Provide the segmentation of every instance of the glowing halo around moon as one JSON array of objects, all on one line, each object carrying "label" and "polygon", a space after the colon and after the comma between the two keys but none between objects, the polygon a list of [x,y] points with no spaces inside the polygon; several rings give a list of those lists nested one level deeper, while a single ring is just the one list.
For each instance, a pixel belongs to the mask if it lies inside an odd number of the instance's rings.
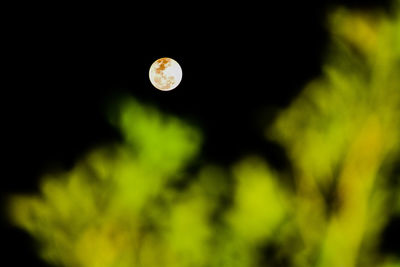
[{"label": "glowing halo around moon", "polygon": [[182,70],[178,62],[170,58],[165,57],[156,60],[151,66],[149,72],[149,78],[153,86],[158,89],[162,91],[169,91],[177,87],[180,83],[182,79]]}]

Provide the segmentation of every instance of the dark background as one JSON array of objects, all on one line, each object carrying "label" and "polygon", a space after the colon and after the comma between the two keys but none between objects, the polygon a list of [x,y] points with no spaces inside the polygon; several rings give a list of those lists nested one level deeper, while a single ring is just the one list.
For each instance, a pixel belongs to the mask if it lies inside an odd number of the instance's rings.
[{"label": "dark background", "polygon": [[[277,145],[264,139],[263,131],[279,109],[288,105],[307,81],[319,74],[328,38],[325,22],[327,11],[336,5],[360,8],[378,7],[389,9],[390,1],[337,1],[322,1],[266,2],[263,6],[241,1],[218,5],[201,1],[189,1],[185,4],[164,3],[144,5],[69,5],[39,4],[8,7],[3,9],[2,54],[3,83],[1,97],[2,130],[3,174],[0,183],[3,201],[10,192],[36,192],[39,175],[51,168],[70,168],[78,157],[94,146],[121,139],[118,132],[108,124],[104,110],[117,94],[126,93],[197,125],[203,130],[204,142],[200,157],[219,164],[228,165],[248,153],[258,153],[265,157],[278,169],[288,168],[284,151]],[[26,233],[7,224],[6,219],[2,218],[1,231],[2,261],[9,262],[9,266],[45,266],[36,256],[34,243]],[[162,92],[152,87],[148,79],[148,71],[151,64],[160,57],[171,57],[179,62],[183,70],[183,81],[174,91]],[[390,239],[392,235],[388,233],[383,250],[393,250]]]}]

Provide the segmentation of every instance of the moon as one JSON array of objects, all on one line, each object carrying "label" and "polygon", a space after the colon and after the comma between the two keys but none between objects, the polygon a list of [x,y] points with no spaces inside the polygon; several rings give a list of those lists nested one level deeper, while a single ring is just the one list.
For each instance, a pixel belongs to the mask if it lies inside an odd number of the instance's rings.
[{"label": "moon", "polygon": [[182,79],[182,70],[178,62],[171,58],[164,57],[156,60],[151,66],[149,72],[149,78],[153,86],[158,89],[162,91],[169,91],[177,87],[180,83]]}]

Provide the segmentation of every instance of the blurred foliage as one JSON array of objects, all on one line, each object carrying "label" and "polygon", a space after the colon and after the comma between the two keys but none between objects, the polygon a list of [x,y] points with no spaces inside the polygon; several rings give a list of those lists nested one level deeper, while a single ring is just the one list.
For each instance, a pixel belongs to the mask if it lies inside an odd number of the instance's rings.
[{"label": "blurred foliage", "polygon": [[[392,189],[389,177],[399,156],[400,126],[400,55],[399,51],[400,21],[398,8],[395,17],[387,17],[379,13],[366,13],[340,9],[333,13],[329,20],[332,31],[332,43],[327,61],[323,67],[324,75],[310,82],[289,108],[281,113],[274,126],[267,134],[285,146],[295,170],[296,224],[299,228],[306,249],[297,255],[293,255],[297,266],[378,266],[382,256],[378,252],[379,237],[383,228],[395,210],[392,200],[398,198],[400,191]],[[317,258],[313,257],[318,250]]]},{"label": "blurred foliage", "polygon": [[43,176],[39,195],[13,195],[9,201],[9,214],[12,222],[30,233],[38,241],[41,257],[56,266],[101,267],[150,266],[196,267],[314,266],[327,267],[377,266],[388,267],[400,266],[399,256],[380,251],[382,231],[393,215],[400,214],[399,177],[393,177],[395,165],[399,163],[400,145],[400,8],[392,15],[337,9],[329,19],[332,42],[321,77],[310,82],[290,107],[282,111],[266,133],[267,138],[276,141],[286,149],[293,167],[294,188],[288,187],[280,173],[274,170],[261,157],[247,156],[229,170],[213,165],[207,165],[190,172],[186,169],[196,158],[201,142],[199,131],[176,118],[162,114],[155,109],[141,104],[132,99],[126,99],[118,103],[119,113],[109,119],[123,134],[125,140],[121,143],[97,148],[80,159],[72,170]]}]

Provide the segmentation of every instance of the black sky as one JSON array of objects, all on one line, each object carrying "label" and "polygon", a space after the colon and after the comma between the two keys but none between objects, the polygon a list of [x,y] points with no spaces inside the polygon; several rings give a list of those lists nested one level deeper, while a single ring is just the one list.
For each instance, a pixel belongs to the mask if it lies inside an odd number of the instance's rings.
[{"label": "black sky", "polygon": [[[126,93],[197,125],[202,129],[205,138],[201,157],[209,161],[227,165],[239,159],[242,154],[255,153],[263,155],[278,168],[286,167],[285,154],[277,145],[266,141],[262,131],[279,109],[285,107],[300,91],[305,83],[319,74],[328,38],[325,22],[327,11],[336,4],[351,7],[389,7],[389,1],[318,1],[268,2],[264,5],[231,1],[223,5],[198,1],[176,4],[171,3],[139,5],[59,5],[40,4],[4,8],[2,43],[3,84],[1,101],[3,142],[4,170],[1,185],[2,195],[12,192],[32,192],[36,190],[37,180],[46,169],[55,167],[70,168],[77,158],[94,146],[118,140],[118,132],[108,124],[104,111],[107,104],[116,94]],[[4,260],[14,262],[11,266],[42,266],[32,249],[32,242],[25,233],[10,227],[4,222],[2,243]],[[161,92],[153,88],[148,80],[148,70],[152,62],[161,57],[171,57],[179,62],[183,70],[183,80],[179,87],[169,92]]]}]

